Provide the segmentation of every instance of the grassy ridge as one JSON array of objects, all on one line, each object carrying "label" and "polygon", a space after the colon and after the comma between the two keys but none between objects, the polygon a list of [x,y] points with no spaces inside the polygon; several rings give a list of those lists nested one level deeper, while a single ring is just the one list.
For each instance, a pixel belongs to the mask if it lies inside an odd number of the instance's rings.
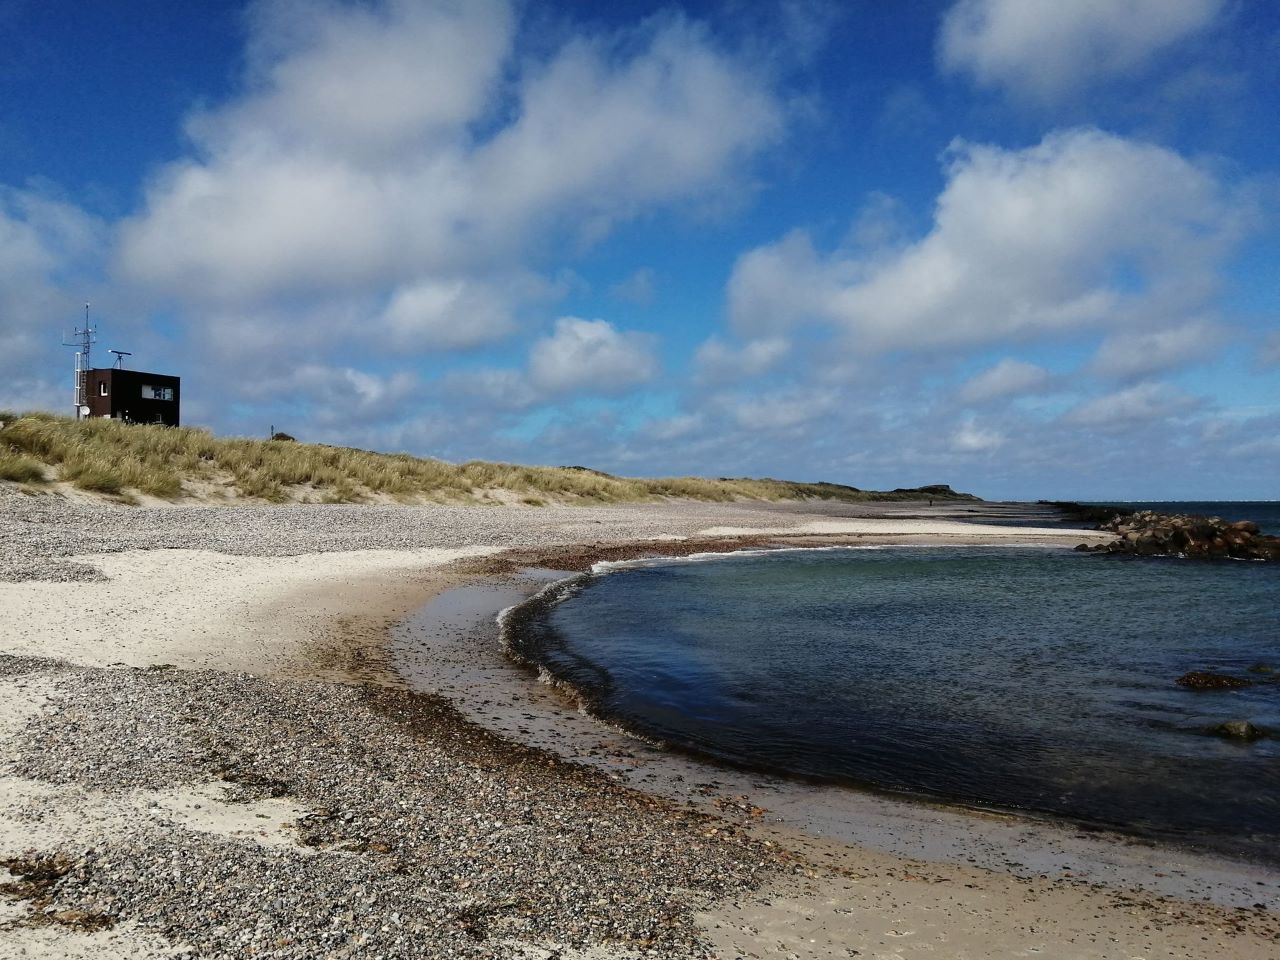
[{"label": "grassy ridge", "polygon": [[60,479],[81,489],[128,498],[135,492],[171,500],[187,497],[216,499],[234,496],[268,501],[351,502],[390,498],[402,502],[472,502],[514,498],[536,506],[548,502],[616,502],[679,498],[709,501],[809,499],[857,501],[959,496],[939,489],[877,493],[834,484],[795,483],[775,480],[695,478],[628,479],[577,467],[533,467],[478,461],[454,464],[438,460],[289,441],[219,438],[201,429],[126,424],[102,419],[80,421],[41,413],[20,415],[0,413],[0,479],[30,484]]}]

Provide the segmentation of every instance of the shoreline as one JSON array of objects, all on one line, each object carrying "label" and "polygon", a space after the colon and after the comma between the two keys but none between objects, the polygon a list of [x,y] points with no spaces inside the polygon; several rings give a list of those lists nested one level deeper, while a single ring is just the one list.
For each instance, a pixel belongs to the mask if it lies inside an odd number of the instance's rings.
[{"label": "shoreline", "polygon": [[[869,520],[826,509],[688,505],[554,511],[418,509],[223,511],[218,530],[173,532],[172,513],[51,511],[53,524],[109,524],[128,516],[131,553],[62,554],[108,578],[66,583],[0,581],[0,611],[22,628],[0,643],[0,857],[65,850],[71,871],[37,899],[0,898],[0,943],[33,956],[168,956],[182,942],[202,955],[237,954],[247,942],[275,957],[311,956],[335,946],[437,957],[447,942],[473,943],[488,955],[536,958],[666,956],[847,956],[847,949],[912,955],[945,944],[981,957],[1035,948],[1063,957],[1125,956],[1159,948],[1190,956],[1267,957],[1280,928],[1276,908],[1241,910],[1131,890],[1130,878],[1160,860],[1135,858],[1108,882],[1050,860],[1056,841],[1009,820],[866,797],[841,814],[814,810],[812,793],[754,775],[671,771],[684,799],[662,794],[660,772],[635,744],[578,715],[498,657],[465,625],[485,622],[495,585],[510,596],[529,561],[586,563],[758,538],[779,545],[806,523],[824,528],[798,535],[805,544],[848,536],[867,544],[910,508],[894,503]],[[416,628],[417,657],[432,665],[435,692],[402,689],[395,635]],[[1204,896],[1249,884],[1233,865],[1220,876],[1199,875]],[[574,731],[585,740],[563,754],[541,742]],[[978,527],[965,532],[978,540],[1038,534]],[[428,626],[410,614],[441,602],[450,609]],[[222,878],[208,887],[171,879],[176,856],[185,877]],[[773,790],[767,812],[742,799],[756,789]],[[1048,536],[1072,545],[1090,534],[1058,529]],[[1272,903],[1278,877],[1264,873],[1256,882]],[[21,660],[40,650],[59,662]],[[355,888],[374,899],[350,904]]]},{"label": "shoreline", "polygon": [[[577,689],[550,675],[535,661],[506,655],[498,616],[584,573],[538,569],[517,587],[509,574],[447,591],[433,599],[414,617],[391,630],[392,661],[412,688],[453,697],[466,717],[501,734],[612,772],[633,786],[711,811],[730,795],[736,804],[768,811],[757,825],[839,848],[855,846],[914,859],[985,865],[988,869],[1005,870],[1010,862],[1006,855],[1016,851],[1028,876],[1054,871],[1107,884],[1142,888],[1161,896],[1193,897],[1231,907],[1252,907],[1259,901],[1259,882],[1269,885],[1270,910],[1280,911],[1280,877],[1274,865],[1050,814],[967,804],[941,797],[885,790],[869,785],[835,783],[734,764],[694,751],[655,742],[594,712]],[[690,784],[720,783],[716,798]]]},{"label": "shoreline", "polygon": [[[1252,856],[1244,849],[1204,837],[1181,838],[1117,821],[1109,821],[1052,810],[1003,805],[923,790],[895,789],[869,781],[778,769],[766,763],[728,757],[684,743],[676,743],[631,724],[603,707],[600,690],[582,686],[550,665],[529,645],[529,623],[577,592],[578,585],[590,578],[633,567],[722,560],[736,556],[758,556],[775,553],[906,548],[955,547],[955,543],[915,543],[847,543],[817,546],[765,546],[617,560],[597,560],[585,569],[550,581],[516,603],[493,611],[495,642],[504,657],[533,678],[556,691],[569,709],[650,748],[688,758],[697,766],[811,786],[820,791],[851,791],[906,804],[988,817],[1009,818],[1067,833],[1090,832],[1109,838],[1109,842],[1144,845],[1222,864],[1240,864],[1267,872],[1280,870],[1280,859]],[[1017,543],[968,543],[967,548],[1039,549],[1074,550],[1062,544],[1034,542]],[[576,569],[583,564],[568,564]]]}]

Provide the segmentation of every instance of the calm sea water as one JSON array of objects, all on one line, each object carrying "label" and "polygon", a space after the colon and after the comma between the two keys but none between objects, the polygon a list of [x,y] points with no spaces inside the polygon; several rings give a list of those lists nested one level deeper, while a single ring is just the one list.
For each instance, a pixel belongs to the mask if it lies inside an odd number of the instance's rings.
[{"label": "calm sea water", "polygon": [[[1280,730],[1279,676],[1248,673],[1257,662],[1280,665],[1280,565],[1192,562],[1078,554],[1058,548],[903,548],[787,552],[642,564],[584,578],[524,610],[512,621],[517,646],[581,690],[599,713],[643,733],[721,760],[791,774],[983,805],[1041,812],[1274,861],[1280,859],[1280,739],[1237,744],[1205,733],[1214,724],[1241,717]],[[1192,668],[1228,671],[1260,681],[1248,690],[1194,693],[1176,686],[1174,679]]]}]

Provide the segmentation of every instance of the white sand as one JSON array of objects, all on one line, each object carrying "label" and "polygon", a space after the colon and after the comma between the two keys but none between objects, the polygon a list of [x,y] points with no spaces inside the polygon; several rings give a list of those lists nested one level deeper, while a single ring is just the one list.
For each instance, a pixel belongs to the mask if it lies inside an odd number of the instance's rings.
[{"label": "white sand", "polygon": [[[82,665],[142,667],[157,664],[263,673],[289,672],[311,644],[351,627],[354,619],[387,610],[417,581],[417,594],[425,591],[420,578],[452,560],[492,552],[492,548],[464,548],[310,554],[285,558],[235,557],[204,551],[136,551],[78,558],[103,570],[109,581],[82,583],[0,583],[0,652],[59,659]],[[121,798],[78,787],[59,787],[14,776],[0,776],[0,857],[36,850],[85,848],[103,843],[128,827],[189,830],[302,851],[291,824],[307,812],[284,799],[232,804],[222,802],[226,784],[212,783],[159,791],[135,791]],[[5,925],[28,914],[24,903],[0,900],[0,959],[143,960],[174,955],[173,946],[129,923],[93,933],[58,925]],[[20,676],[0,683],[0,749],[44,708],[57,680]]]},{"label": "white sand", "polygon": [[99,568],[111,579],[102,583],[0,583],[0,653],[56,658],[87,666],[172,664],[176,666],[269,673],[294,659],[322,631],[331,630],[339,618],[364,611],[381,592],[451,561],[494,552],[494,548],[463,548],[325,553],[276,558],[230,556],[204,551],[172,550],[130,552],[74,558]]}]

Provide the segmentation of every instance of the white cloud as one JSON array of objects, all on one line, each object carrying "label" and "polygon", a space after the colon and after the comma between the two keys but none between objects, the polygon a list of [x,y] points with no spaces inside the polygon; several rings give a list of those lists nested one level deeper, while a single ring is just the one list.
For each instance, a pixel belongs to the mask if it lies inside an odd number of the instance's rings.
[{"label": "white cloud", "polygon": [[[104,223],[63,201],[32,190],[17,190],[0,187],[0,374],[5,408],[29,409],[43,405],[69,410],[72,403],[72,351],[61,348],[61,336],[83,321],[83,301],[96,298],[84,279],[72,280],[95,269],[106,232]],[[58,382],[49,381],[57,370]]]},{"label": "white cloud", "polygon": [[833,410],[839,399],[837,391],[828,388],[788,387],[753,395],[721,398],[720,406],[730,412],[737,425],[751,431],[788,431],[827,415]]},{"label": "white cloud", "polygon": [[291,389],[305,394],[313,405],[313,413],[308,417],[321,427],[348,427],[354,424],[386,419],[389,413],[399,409],[421,390],[417,377],[405,371],[379,375],[348,367],[340,367],[308,363],[297,370],[289,383]]},{"label": "white cloud", "polygon": [[1151,332],[1124,333],[1109,337],[1101,344],[1091,364],[1091,370],[1102,376],[1120,378],[1140,377],[1167,370],[1185,363],[1211,360],[1224,338],[1224,332],[1216,325],[1202,321],[1193,321],[1173,328]]},{"label": "white cloud", "polygon": [[971,419],[961,424],[951,437],[951,446],[955,451],[965,453],[974,453],[989,452],[999,448],[1007,442],[1007,438],[997,431],[981,427]]},{"label": "white cloud", "polygon": [[514,329],[510,305],[491,287],[463,278],[426,280],[398,288],[381,317],[395,343],[407,346],[448,349],[473,347],[500,339]]},{"label": "white cloud", "polygon": [[829,304],[839,291],[841,283],[853,278],[859,269],[856,261],[837,256],[825,262],[817,253],[808,234],[801,230],[794,230],[774,244],[756,248],[739,257],[729,281],[727,293],[729,315],[735,328],[749,338],[766,338],[787,331],[799,321],[830,316]]},{"label": "white cloud", "polygon": [[350,6],[311,0],[277,0],[262,5],[253,19],[250,82],[240,99],[192,118],[189,127],[200,154],[160,170],[147,189],[145,209],[120,229],[121,273],[152,291],[197,304],[264,304],[288,298],[402,294],[486,272],[509,270],[544,256],[560,230],[585,240],[600,236],[618,221],[659,205],[737,191],[740,163],[781,135],[784,106],[749,64],[718,48],[700,27],[678,16],[660,17],[614,35],[577,37],[547,55],[514,61],[512,12],[505,2],[386,3]]},{"label": "white cloud", "polygon": [[443,379],[441,393],[451,405],[456,406],[458,397],[481,401],[483,405],[502,409],[519,410],[531,407],[542,399],[539,393],[533,388],[524,372],[519,370],[489,369],[451,373]]},{"label": "white cloud", "polygon": [[706,417],[700,413],[680,414],[667,418],[651,421],[643,427],[643,431],[648,438],[655,441],[664,442],[693,436],[703,429]]},{"label": "white cloud", "polygon": [[535,341],[530,348],[525,369],[489,368],[451,373],[441,380],[439,394],[450,403],[463,396],[495,409],[522,410],[568,395],[583,394],[606,396],[627,393],[657,376],[656,337],[640,332],[620,331],[607,321],[562,317],[556,321],[553,332]]},{"label": "white cloud", "polygon": [[1103,428],[1117,427],[1163,419],[1188,412],[1197,405],[1197,401],[1181,391],[1166,384],[1155,382],[1144,382],[1128,388],[1083,402],[1066,413],[1062,419],[1070,424]]},{"label": "white cloud", "polygon": [[1004,358],[992,367],[977,375],[963,385],[959,394],[962,401],[969,403],[981,403],[1009,396],[1024,394],[1045,384],[1050,378],[1048,371],[1037,365],[1012,358]]},{"label": "white cloud", "polygon": [[403,0],[369,4],[318,3],[311,0],[270,0],[251,5],[248,95],[222,109],[193,115],[187,125],[194,140],[209,153],[278,149],[314,152],[345,157],[361,164],[395,160],[438,139],[449,139],[487,108],[514,36],[515,20],[506,0],[448,0],[426,3]]},{"label": "white cloud", "polygon": [[833,324],[858,350],[923,349],[1061,334],[1091,327],[1130,328],[1197,314],[1216,290],[1218,267],[1240,232],[1243,214],[1212,174],[1167,149],[1084,128],[1052,133],[1036,146],[1018,151],[958,142],[950,148],[947,185],[938,200],[931,232],[915,245],[867,254],[843,248],[822,257],[804,232],[793,232],[777,243],[748,252],[739,259],[729,283],[728,304],[735,329],[746,338],[776,335],[805,320]]},{"label": "white cloud", "polygon": [[[69,326],[81,318],[70,307],[81,300],[62,290],[63,280],[95,259],[105,234],[105,227],[100,221],[69,204],[36,192],[0,187],[0,329],[9,355],[40,326],[61,316],[63,325]],[[40,331],[51,338],[56,337],[56,329]]]},{"label": "white cloud", "polygon": [[944,15],[939,40],[939,59],[945,70],[969,73],[981,87],[1002,87],[1018,98],[1052,100],[1101,81],[1138,70],[1160,52],[1210,26],[1225,6],[1225,0],[960,0]]},{"label": "white cloud", "polygon": [[712,382],[726,382],[759,375],[772,369],[789,351],[790,345],[788,341],[777,337],[748,341],[736,347],[714,336],[701,345],[694,356],[700,378]]},{"label": "white cloud", "polygon": [[581,391],[603,394],[621,393],[654,379],[658,369],[654,338],[647,334],[619,331],[606,321],[565,317],[557,320],[553,334],[534,342],[529,354],[529,379],[534,387],[548,394],[557,394]]}]

